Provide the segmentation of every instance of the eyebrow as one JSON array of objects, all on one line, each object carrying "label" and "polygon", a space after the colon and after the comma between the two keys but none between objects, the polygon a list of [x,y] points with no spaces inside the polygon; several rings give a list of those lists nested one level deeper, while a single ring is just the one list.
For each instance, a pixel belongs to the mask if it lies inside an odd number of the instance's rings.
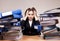
[{"label": "eyebrow", "polygon": [[27,14],[30,15],[35,15],[33,14]]}]

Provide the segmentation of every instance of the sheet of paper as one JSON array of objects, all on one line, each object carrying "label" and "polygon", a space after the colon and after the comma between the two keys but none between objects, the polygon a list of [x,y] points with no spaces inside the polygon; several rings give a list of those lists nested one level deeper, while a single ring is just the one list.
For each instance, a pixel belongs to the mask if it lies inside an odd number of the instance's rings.
[{"label": "sheet of paper", "polygon": [[38,26],[34,26],[34,29],[38,29]]},{"label": "sheet of paper", "polygon": [[5,16],[12,15],[12,11],[10,11],[8,12],[2,13],[3,18]]}]

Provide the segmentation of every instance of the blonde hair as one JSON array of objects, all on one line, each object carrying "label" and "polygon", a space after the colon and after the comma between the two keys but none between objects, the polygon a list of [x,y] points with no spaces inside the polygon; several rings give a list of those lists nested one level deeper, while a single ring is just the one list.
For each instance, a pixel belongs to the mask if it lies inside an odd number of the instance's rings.
[{"label": "blonde hair", "polygon": [[37,14],[37,10],[33,7],[31,8],[26,9],[25,14],[23,20],[26,20],[27,17],[25,16],[29,13],[27,12],[33,11],[33,12],[35,15],[35,20],[38,20]]}]

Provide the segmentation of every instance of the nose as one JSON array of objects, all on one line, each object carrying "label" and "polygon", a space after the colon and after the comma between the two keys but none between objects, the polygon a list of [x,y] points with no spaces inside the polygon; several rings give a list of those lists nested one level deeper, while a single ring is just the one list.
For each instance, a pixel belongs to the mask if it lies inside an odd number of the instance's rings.
[{"label": "nose", "polygon": [[29,17],[32,17],[32,15],[29,15]]}]

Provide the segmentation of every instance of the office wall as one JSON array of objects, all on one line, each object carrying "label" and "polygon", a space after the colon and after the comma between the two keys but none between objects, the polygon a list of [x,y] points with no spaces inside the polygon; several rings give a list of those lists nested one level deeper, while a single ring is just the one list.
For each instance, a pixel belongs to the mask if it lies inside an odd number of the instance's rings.
[{"label": "office wall", "polygon": [[27,8],[31,7],[35,7],[37,10],[38,14],[40,14],[47,10],[58,7],[60,7],[60,0],[0,0],[0,11],[3,12],[10,11],[11,10],[22,9],[23,15],[24,13],[24,12]]}]

